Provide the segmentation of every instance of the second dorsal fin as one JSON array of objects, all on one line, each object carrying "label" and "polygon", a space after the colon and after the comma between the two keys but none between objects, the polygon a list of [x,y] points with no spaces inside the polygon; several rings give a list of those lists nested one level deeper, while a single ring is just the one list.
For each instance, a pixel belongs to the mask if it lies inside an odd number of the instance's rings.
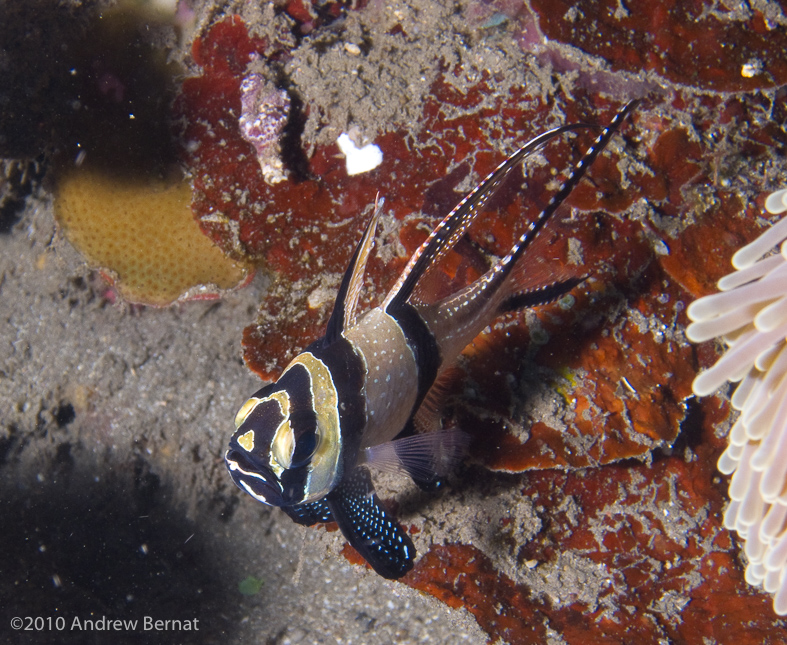
[{"label": "second dorsal fin", "polygon": [[442,220],[412,257],[398,280],[388,294],[383,304],[386,311],[392,311],[408,300],[415,289],[421,277],[452,249],[511,172],[521,164],[525,158],[539,150],[552,139],[566,132],[593,127],[585,124],[571,124],[555,128],[532,139],[502,163],[491,173],[472,191]]}]

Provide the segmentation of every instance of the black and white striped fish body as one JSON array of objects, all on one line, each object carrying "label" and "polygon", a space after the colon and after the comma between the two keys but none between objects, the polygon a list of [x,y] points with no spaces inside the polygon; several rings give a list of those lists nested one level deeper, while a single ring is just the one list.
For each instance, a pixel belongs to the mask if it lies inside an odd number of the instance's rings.
[{"label": "black and white striped fish body", "polygon": [[533,281],[520,258],[636,104],[632,102],[621,110],[593,144],[548,205],[508,253],[477,281],[443,299],[430,298],[424,279],[459,240],[499,186],[525,158],[562,133],[589,126],[569,125],[554,129],[528,142],[497,168],[440,222],[410,261],[382,304],[356,319],[356,307],[381,208],[379,204],[344,274],[325,336],[294,358],[277,381],[261,389],[242,406],[235,419],[236,427],[224,459],[235,483],[258,501],[282,508],[294,521],[306,525],[335,519],[345,537],[381,576],[398,579],[412,567],[415,550],[407,532],[380,506],[366,465],[399,466],[424,488],[434,484],[461,455],[467,439],[455,429],[424,433],[415,430],[436,426],[440,376],[452,366],[460,353],[498,314],[551,301],[580,283],[580,278]]}]

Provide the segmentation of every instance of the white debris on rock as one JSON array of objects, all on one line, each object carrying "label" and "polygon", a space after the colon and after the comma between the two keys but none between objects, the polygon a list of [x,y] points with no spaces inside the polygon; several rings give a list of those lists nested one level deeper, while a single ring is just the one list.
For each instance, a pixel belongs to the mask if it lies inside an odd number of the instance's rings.
[{"label": "white debris on rock", "polygon": [[341,151],[346,156],[346,165],[348,175],[355,175],[367,172],[374,169],[382,163],[383,155],[379,147],[370,143],[359,149],[355,143],[347,133],[343,133],[337,138],[337,143]]}]

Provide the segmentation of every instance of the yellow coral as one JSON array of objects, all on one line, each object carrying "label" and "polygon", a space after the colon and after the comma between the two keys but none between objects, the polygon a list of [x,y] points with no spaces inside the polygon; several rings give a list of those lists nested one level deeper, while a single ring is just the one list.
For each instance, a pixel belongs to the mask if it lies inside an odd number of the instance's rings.
[{"label": "yellow coral", "polygon": [[247,277],[248,269],[241,264],[230,259],[201,232],[190,211],[191,187],[184,180],[119,179],[88,168],[72,171],[58,182],[55,201],[55,215],[67,238],[84,256],[92,267],[101,269],[112,277],[121,296],[128,301],[157,306],[165,306],[181,298],[206,297],[236,286]]}]

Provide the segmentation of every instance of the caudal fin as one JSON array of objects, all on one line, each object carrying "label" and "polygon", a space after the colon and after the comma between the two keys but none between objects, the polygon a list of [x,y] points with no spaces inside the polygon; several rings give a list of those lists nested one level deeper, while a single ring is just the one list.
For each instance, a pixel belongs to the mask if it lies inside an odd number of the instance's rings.
[{"label": "caudal fin", "polygon": [[574,167],[571,173],[544,209],[513,246],[507,255],[498,262],[490,271],[487,282],[484,286],[490,293],[499,288],[499,313],[514,309],[533,306],[553,300],[580,283],[586,276],[571,275],[571,270],[565,268],[555,271],[550,275],[546,273],[542,265],[538,265],[538,256],[534,254],[534,262],[523,261],[524,254],[534,243],[542,229],[579,183],[597,157],[602,152],[627,116],[636,108],[640,101],[634,100],[622,107]]}]

